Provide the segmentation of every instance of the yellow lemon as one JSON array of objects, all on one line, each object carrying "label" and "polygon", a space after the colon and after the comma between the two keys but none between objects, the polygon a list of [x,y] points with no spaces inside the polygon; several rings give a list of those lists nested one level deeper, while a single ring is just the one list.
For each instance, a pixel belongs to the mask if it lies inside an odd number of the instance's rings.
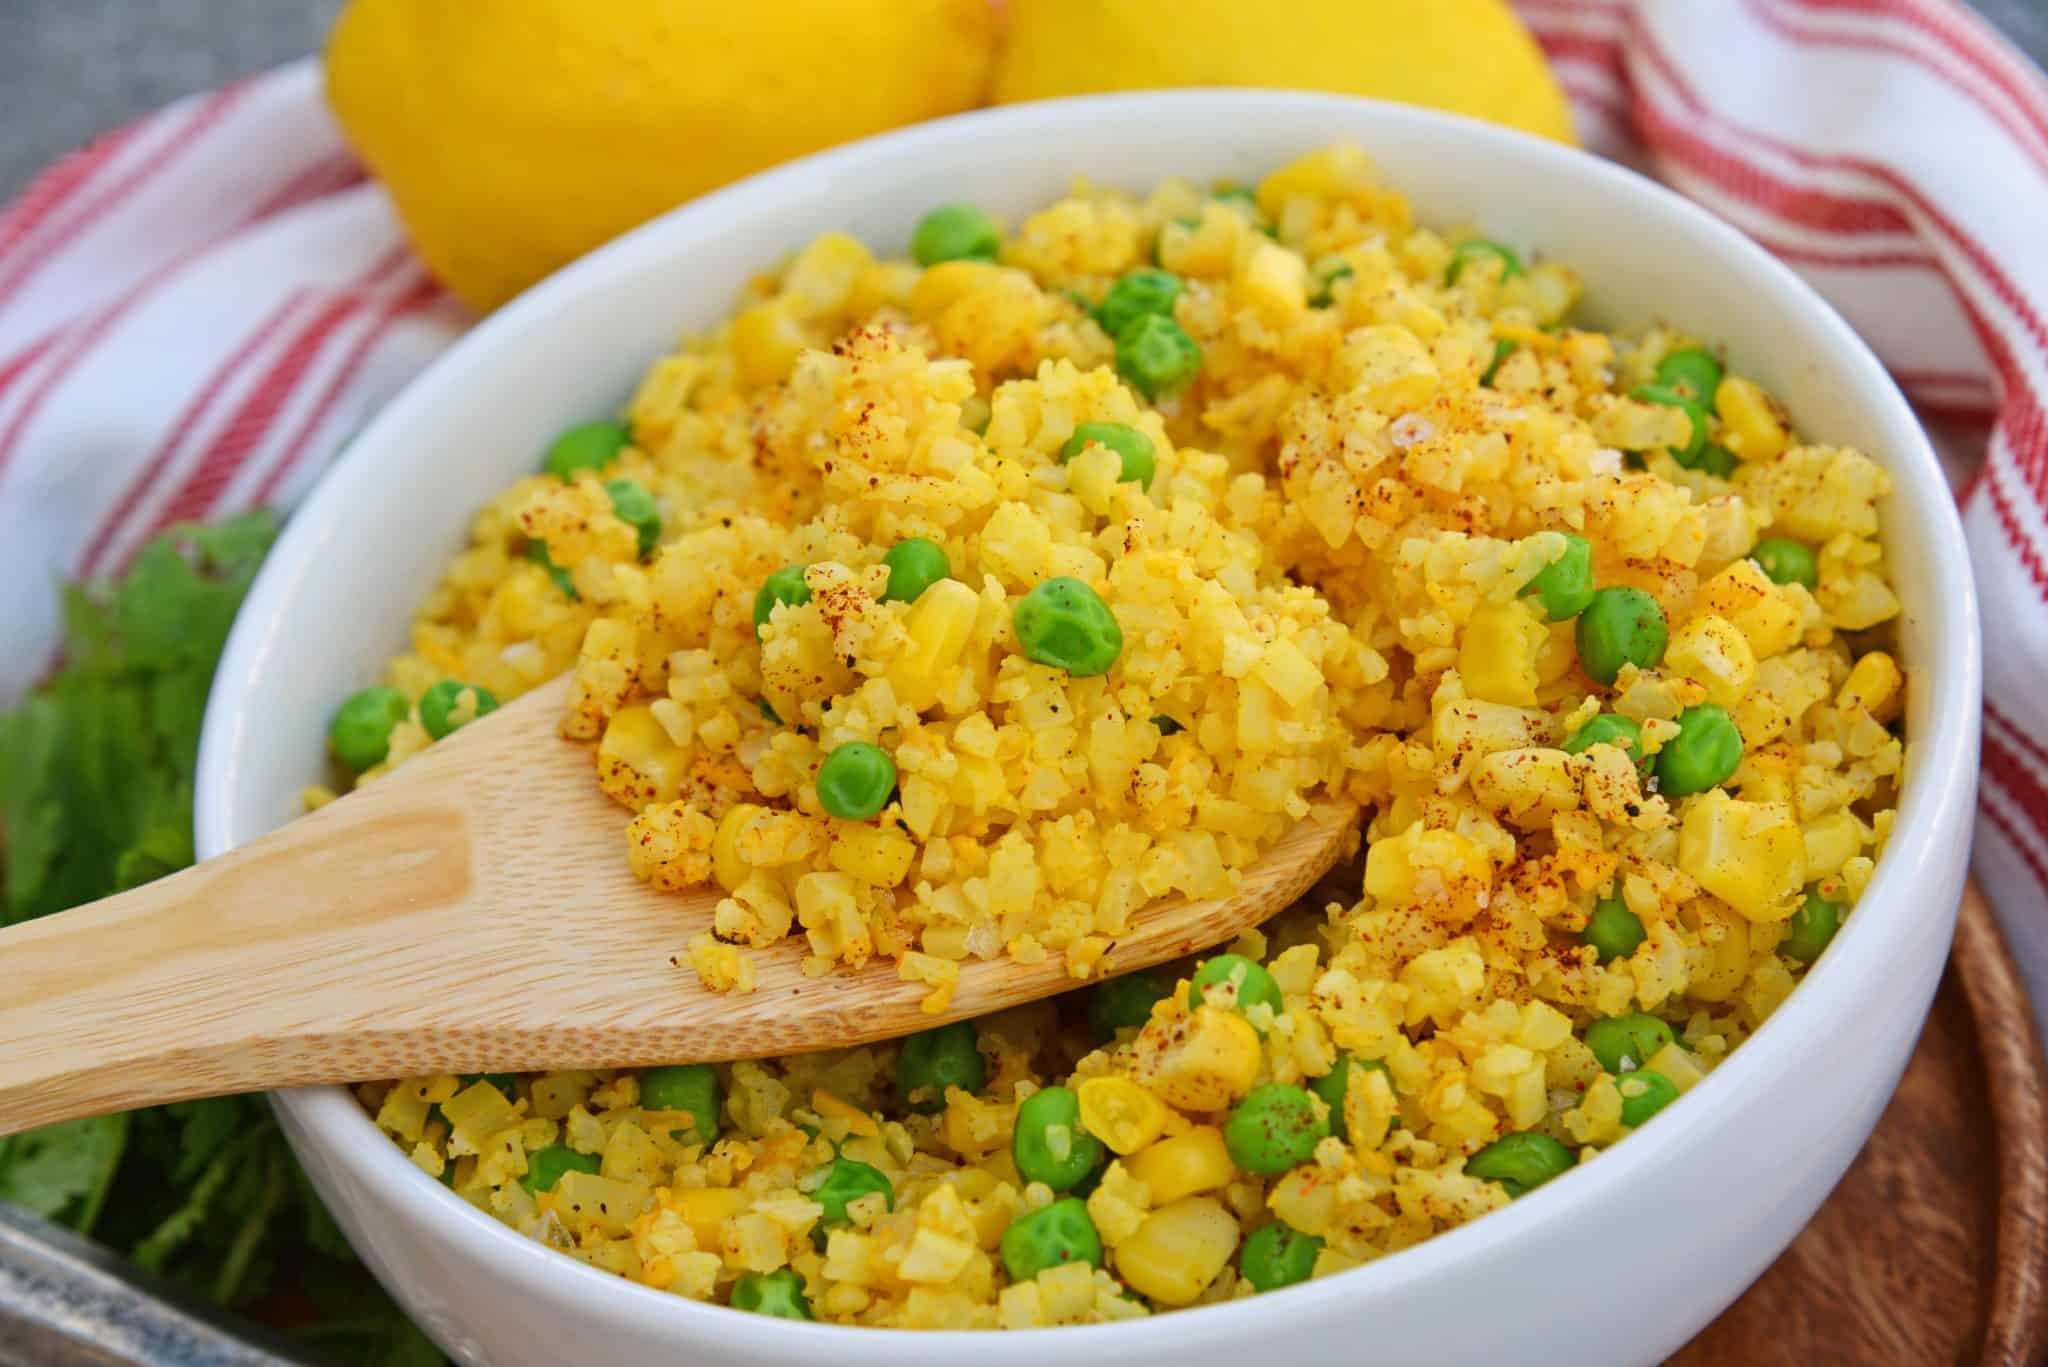
[{"label": "yellow lemon", "polygon": [[987,0],[773,0],[767,3],[700,3],[696,0],[460,0],[351,0],[337,20],[325,52],[328,98],[356,152],[387,188],[415,245],[435,273],[473,308],[488,310],[562,264],[685,199],[756,170],[829,145],[978,105],[984,96],[999,24]]},{"label": "yellow lemon", "polygon": [[1536,45],[1504,0],[1296,0],[1279,6],[1236,0],[1178,0],[1164,8],[1155,0],[1011,0],[1009,34],[997,65],[995,100],[1004,103],[1099,91],[1186,86],[1275,86],[1373,96],[1480,117],[1567,142],[1574,140],[1567,104]]}]

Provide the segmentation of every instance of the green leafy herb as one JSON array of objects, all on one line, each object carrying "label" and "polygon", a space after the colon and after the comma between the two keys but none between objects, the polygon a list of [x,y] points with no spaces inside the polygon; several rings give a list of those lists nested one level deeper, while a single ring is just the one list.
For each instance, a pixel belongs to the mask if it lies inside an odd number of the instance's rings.
[{"label": "green leafy herb", "polygon": [[88,1234],[98,1218],[125,1142],[129,1121],[125,1114],[64,1123],[0,1140],[0,1198]]},{"label": "green leafy herb", "polygon": [[[0,721],[0,926],[28,920],[147,882],[192,863],[191,800],[201,720],[211,678],[236,610],[277,530],[270,514],[256,513],[211,527],[177,527],[147,545],[117,585],[66,591],[64,668]],[[378,1367],[430,1367],[442,1357],[361,1269],[299,1169],[261,1097],[202,1100],[55,1126],[0,1140],[0,1197],[87,1234],[223,1305],[256,1311],[338,1360]]]},{"label": "green leafy herb", "polygon": [[135,886],[192,862],[190,803],[199,729],[212,672],[237,607],[275,530],[268,514],[255,514],[212,528],[176,528],[146,546],[120,584],[102,593],[74,587],[65,594],[66,662],[62,672],[18,709],[0,718],[0,828],[6,836],[4,899],[0,899],[0,925],[23,921]]}]

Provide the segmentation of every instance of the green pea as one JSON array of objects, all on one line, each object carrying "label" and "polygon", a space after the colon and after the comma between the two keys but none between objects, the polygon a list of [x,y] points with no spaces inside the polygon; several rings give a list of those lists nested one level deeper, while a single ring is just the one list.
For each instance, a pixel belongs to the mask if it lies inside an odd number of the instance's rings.
[{"label": "green pea", "polygon": [[1500,366],[1516,348],[1516,343],[1509,338],[1498,338],[1495,342],[1491,357],[1478,382],[1483,386],[1491,386],[1494,377]]},{"label": "green pea", "polygon": [[1749,557],[1761,568],[1769,579],[1778,584],[1799,584],[1811,589],[1818,584],[1818,562],[1814,551],[1803,543],[1787,538],[1768,538],[1757,543]]},{"label": "green pea", "polygon": [[1068,1196],[1012,1222],[1001,1236],[998,1253],[1012,1282],[1029,1281],[1047,1268],[1083,1261],[1099,1268],[1103,1260],[1103,1245],[1082,1198]]},{"label": "green pea", "polygon": [[805,566],[787,566],[768,575],[756,595],[753,607],[753,616],[757,640],[778,605],[797,606],[811,602],[811,592],[804,578]]},{"label": "green pea", "polygon": [[1276,1221],[1260,1228],[1247,1237],[1239,1252],[1239,1273],[1256,1291],[1265,1292],[1302,1282],[1310,1276],[1323,1243],[1320,1238],[1301,1232],[1282,1222]]},{"label": "green pea", "polygon": [[1310,1159],[1318,1142],[1330,1134],[1328,1119],[1319,1113],[1312,1093],[1294,1084],[1270,1083],[1254,1088],[1232,1111],[1224,1125],[1224,1141],[1231,1158],[1241,1170],[1265,1176],[1276,1176]]},{"label": "green pea", "polygon": [[1121,458],[1120,482],[1137,482],[1148,491],[1155,474],[1154,446],[1150,438],[1137,429],[1120,423],[1092,422],[1078,425],[1060,451],[1061,463],[1067,462],[1091,444],[1102,445],[1116,452]]},{"label": "green pea", "polygon": [[1737,458],[1723,447],[1710,441],[1702,450],[1693,467],[1716,478],[1727,480],[1732,478],[1739,466]]},{"label": "green pea", "polygon": [[1001,247],[1001,233],[988,216],[974,206],[956,203],[935,208],[922,217],[913,234],[910,252],[918,265],[927,267],[952,260],[973,259],[994,261]]},{"label": "green pea", "polygon": [[1256,214],[1258,210],[1258,201],[1255,192],[1248,187],[1232,186],[1215,190],[1210,197],[1218,202],[1242,204]]},{"label": "green pea", "polygon": [[1638,1012],[1626,1016],[1605,1018],[1593,1021],[1584,1030],[1584,1041],[1604,1070],[1615,1075],[1640,1068],[1663,1048],[1675,1042],[1673,1033],[1666,1021],[1646,1013]]},{"label": "green pea", "polygon": [[897,1087],[911,1110],[930,1115],[944,1110],[946,1089],[953,1086],[970,1093],[978,1092],[986,1083],[986,1063],[978,1048],[978,1034],[972,1021],[961,1021],[906,1037],[900,1047],[897,1064]]},{"label": "green pea", "polygon": [[734,1281],[730,1301],[731,1308],[772,1317],[806,1321],[814,1320],[814,1316],[805,1294],[801,1276],[792,1268],[784,1267],[770,1273],[749,1272]]},{"label": "green pea", "polygon": [[1598,900],[1579,939],[1581,943],[1594,947],[1602,964],[1630,957],[1647,937],[1641,921],[1627,906],[1622,897],[1614,896]]},{"label": "green pea", "polygon": [[1120,337],[1125,330],[1142,318],[1154,315],[1171,317],[1175,303],[1183,288],[1181,278],[1157,267],[1141,267],[1126,274],[1112,285],[1095,311],[1096,320],[1111,337]]},{"label": "green pea", "polygon": [[1506,245],[1489,239],[1475,237],[1466,239],[1457,244],[1445,271],[1444,282],[1446,286],[1455,285],[1468,266],[1489,259],[1501,262],[1499,278],[1502,282],[1523,273],[1523,265],[1517,253]]},{"label": "green pea", "polygon": [[1106,1043],[1114,1039],[1120,1030],[1143,1027],[1149,1019],[1153,1005],[1171,994],[1170,987],[1150,971],[1140,971],[1104,980],[1091,990],[1087,1013],[1094,1036],[1099,1043]]},{"label": "green pea", "polygon": [[637,530],[637,555],[644,560],[652,551],[659,540],[662,524],[658,507],[653,497],[642,485],[630,479],[620,478],[605,482],[604,487],[609,498],[614,516]]},{"label": "green pea", "polygon": [[1150,401],[1175,394],[1193,380],[1201,365],[1201,348],[1172,318],[1150,313],[1135,322],[1116,337],[1115,362],[1118,373]]},{"label": "green pea", "polygon": [[1161,714],[1154,716],[1151,720],[1162,737],[1172,736],[1181,732],[1185,729],[1181,723],[1172,717]]},{"label": "green pea", "polygon": [[1391,1072],[1382,1060],[1356,1058],[1347,1051],[1340,1053],[1331,1069],[1311,1082],[1310,1088],[1329,1107],[1329,1124],[1332,1133],[1341,1139],[1348,1139],[1348,1126],[1344,1107],[1352,1072],[1356,1069],[1377,1071],[1387,1076],[1390,1086],[1392,1082]]},{"label": "green pea", "polygon": [[1679,1094],[1674,1082],[1654,1070],[1638,1069],[1615,1080],[1622,1097],[1621,1122],[1632,1128],[1639,1126],[1677,1098]]},{"label": "green pea", "polygon": [[1662,385],[1642,385],[1631,391],[1630,397],[1637,401],[1677,407],[1685,411],[1690,421],[1690,432],[1685,445],[1668,448],[1670,456],[1683,468],[1694,468],[1707,443],[1709,428],[1709,413],[1703,404],[1675,389]]},{"label": "green pea", "polygon": [[1529,580],[1522,590],[1522,596],[1535,596],[1542,606],[1549,621],[1556,622],[1576,617],[1587,608],[1594,596],[1591,544],[1586,538],[1566,532],[1564,551]]},{"label": "green pea", "polygon": [[599,471],[612,462],[631,441],[631,435],[623,425],[612,421],[600,420],[577,425],[561,433],[549,446],[544,459],[544,470],[566,482],[571,481],[582,471]]},{"label": "green pea", "polygon": [[559,590],[572,601],[577,601],[580,596],[569,573],[554,563],[549,555],[544,541],[534,540],[527,543],[526,558],[543,568]]},{"label": "green pea", "polygon": [[781,718],[765,698],[758,698],[757,703],[757,709],[764,719],[775,725],[781,725]]},{"label": "green pea", "polygon": [[853,1201],[875,1193],[883,1194],[887,1210],[894,1210],[894,1188],[886,1175],[872,1165],[839,1155],[827,1168],[824,1180],[809,1196],[823,1207],[823,1213],[813,1231],[814,1242],[820,1247],[825,1246],[829,1229],[847,1226],[852,1223],[846,1207]]},{"label": "green pea", "polygon": [[1098,594],[1080,579],[1058,575],[1036,586],[1019,600],[1013,612],[1013,631],[1024,654],[1035,662],[1064,670],[1077,677],[1099,676],[1109,670],[1121,653],[1124,638],[1114,614]]},{"label": "green pea", "polygon": [[929,539],[918,537],[900,541],[885,554],[882,561],[889,571],[888,584],[882,596],[883,601],[914,602],[935,583],[950,577],[950,562],[943,548]]},{"label": "green pea", "polygon": [[1790,918],[1785,935],[1779,946],[1779,952],[1801,963],[1811,964],[1818,959],[1838,930],[1843,903],[1824,897],[1817,888],[1808,891],[1802,904]]},{"label": "green pea", "polygon": [[337,758],[350,770],[360,773],[384,761],[388,755],[390,737],[396,726],[407,718],[411,709],[403,694],[390,687],[374,686],[357,692],[344,701],[333,717],[329,729],[330,744]]},{"label": "green pea", "polygon": [[1200,964],[1191,978],[1188,1000],[1190,1009],[1201,1005],[1208,990],[1227,983],[1234,983],[1236,995],[1232,1005],[1241,1013],[1255,1003],[1265,1003],[1276,1015],[1284,1009],[1283,995],[1266,967],[1243,955],[1227,953],[1214,956]]},{"label": "green pea", "polygon": [[872,819],[886,806],[897,785],[897,767],[887,752],[867,742],[850,742],[832,751],[821,764],[815,781],[820,804],[829,815],[849,820],[864,821]]},{"label": "green pea", "polygon": [[692,1129],[688,1135],[676,1134],[692,1143],[710,1145],[719,1135],[724,1105],[723,1090],[715,1069],[706,1063],[651,1068],[640,1074],[640,1104],[646,1110],[687,1112],[691,1119]]},{"label": "green pea", "polygon": [[1499,1182],[1511,1197],[1518,1197],[1568,1171],[1575,1164],[1572,1154],[1562,1143],[1548,1136],[1533,1132],[1520,1132],[1504,1136],[1483,1148],[1465,1164],[1465,1173],[1481,1180]]},{"label": "green pea", "polygon": [[463,724],[453,717],[465,692],[473,697],[473,719],[480,718],[497,709],[499,702],[491,690],[457,680],[445,679],[432,684],[422,695],[419,704],[419,713],[422,726],[434,740],[442,739]]},{"label": "green pea", "polygon": [[1669,640],[1665,616],[1653,597],[1640,589],[1624,586],[1611,586],[1596,590],[1576,621],[1575,636],[1580,663],[1587,675],[1603,685],[1613,685],[1624,665],[1631,664],[1649,669],[1661,662]]},{"label": "green pea", "polygon": [[1321,308],[1331,307],[1334,303],[1334,286],[1338,280],[1355,277],[1356,272],[1352,265],[1345,263],[1337,266],[1324,276],[1314,293],[1310,295],[1308,302],[1312,307]]},{"label": "green pea", "polygon": [[1569,754],[1579,754],[1596,744],[1608,744],[1622,749],[1639,764],[1642,764],[1640,726],[1633,719],[1614,713],[1601,713],[1591,719],[1568,737],[1562,748]]},{"label": "green pea", "polygon": [[1102,1164],[1106,1153],[1101,1141],[1081,1127],[1077,1094],[1064,1086],[1051,1086],[1034,1093],[1018,1107],[1013,1134],[1012,1155],[1019,1173],[1028,1181],[1042,1182],[1056,1192],[1067,1192],[1078,1185]]},{"label": "green pea", "polygon": [[560,1144],[551,1144],[529,1155],[527,1172],[518,1180],[529,1193],[536,1195],[553,1190],[563,1175],[571,1171],[595,1175],[601,1171],[601,1160],[598,1155],[581,1153]]},{"label": "green pea", "polygon": [[1660,362],[1655,373],[1655,384],[1674,390],[1687,397],[1703,403],[1711,403],[1725,373],[1721,362],[1710,352],[1703,348],[1693,347],[1670,352]]},{"label": "green pea", "polygon": [[1743,745],[1737,724],[1724,709],[1710,702],[1685,709],[1678,718],[1679,734],[1666,742],[1653,759],[1659,794],[1673,798],[1693,795],[1717,787],[1731,776],[1742,761]]}]

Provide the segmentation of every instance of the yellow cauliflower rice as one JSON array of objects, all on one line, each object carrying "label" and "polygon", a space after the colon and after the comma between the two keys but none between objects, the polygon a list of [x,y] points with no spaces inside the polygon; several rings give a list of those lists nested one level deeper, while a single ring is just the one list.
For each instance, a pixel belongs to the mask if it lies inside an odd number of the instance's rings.
[{"label": "yellow cauliflower rice", "polygon": [[[829,234],[747,288],[731,321],[655,363],[623,416],[562,433],[534,475],[485,508],[383,683],[348,700],[330,732],[343,771],[363,781],[562,670],[576,671],[564,734],[593,743],[597,781],[629,811],[621,855],[658,888],[718,887],[713,924],[677,927],[705,984],[746,990],[759,954],[797,953],[818,974],[886,956],[943,1010],[962,962],[1061,955],[1078,988],[1064,997],[880,1046],[726,1066],[409,1079],[359,1089],[377,1124],[460,1197],[564,1253],[662,1291],[783,1317],[915,1328],[1026,1327],[1116,1320],[1267,1291],[1373,1260],[1488,1212],[1628,1136],[1722,1061],[1790,992],[1861,894],[1891,824],[1902,759],[1902,668],[1884,648],[1896,607],[1877,533],[1885,473],[1857,451],[1805,441],[1770,395],[1700,340],[1664,327],[1626,338],[1575,325],[1572,271],[1481,235],[1423,229],[1356,148],[1316,151],[1248,188],[1168,181],[1143,197],[1087,185],[1005,231],[969,205],[934,209],[900,261]],[[1266,928],[1202,960],[1092,983],[1101,955],[1153,898],[1224,894],[1321,791],[1366,808],[1365,857]]]}]

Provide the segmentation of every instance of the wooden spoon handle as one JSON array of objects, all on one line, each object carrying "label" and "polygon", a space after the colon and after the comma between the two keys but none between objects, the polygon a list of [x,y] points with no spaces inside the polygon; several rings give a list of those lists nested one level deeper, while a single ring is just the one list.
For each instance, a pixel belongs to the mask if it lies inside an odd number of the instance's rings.
[{"label": "wooden spoon handle", "polygon": [[293,1073],[293,1051],[319,1051],[329,1076],[351,1076],[333,1051],[373,1021],[359,973],[370,960],[392,952],[413,953],[422,913],[461,905],[471,894],[474,863],[465,823],[447,805],[422,792],[420,801],[340,802],[228,855],[101,902],[0,931],[0,970],[6,984],[0,1016],[0,1135],[61,1120],[192,1097],[272,1086]]},{"label": "wooden spoon handle", "polygon": [[[593,782],[589,749],[558,737],[567,678],[532,691],[364,789],[211,862],[115,898],[0,932],[0,1134],[90,1114],[227,1092],[449,1072],[641,1066],[798,1053],[891,1038],[1077,987],[1063,955],[963,961],[950,999],[942,1002],[887,954],[857,972],[806,973],[802,941],[758,951],[756,991],[721,996],[698,988],[686,946],[710,924],[722,891],[714,885],[664,892],[636,877],[621,854],[626,816]],[[1320,802],[1223,898],[1158,902],[1138,913],[1096,967],[1102,973],[1128,972],[1223,942],[1290,903],[1356,843],[1357,806],[1334,798]]]}]

